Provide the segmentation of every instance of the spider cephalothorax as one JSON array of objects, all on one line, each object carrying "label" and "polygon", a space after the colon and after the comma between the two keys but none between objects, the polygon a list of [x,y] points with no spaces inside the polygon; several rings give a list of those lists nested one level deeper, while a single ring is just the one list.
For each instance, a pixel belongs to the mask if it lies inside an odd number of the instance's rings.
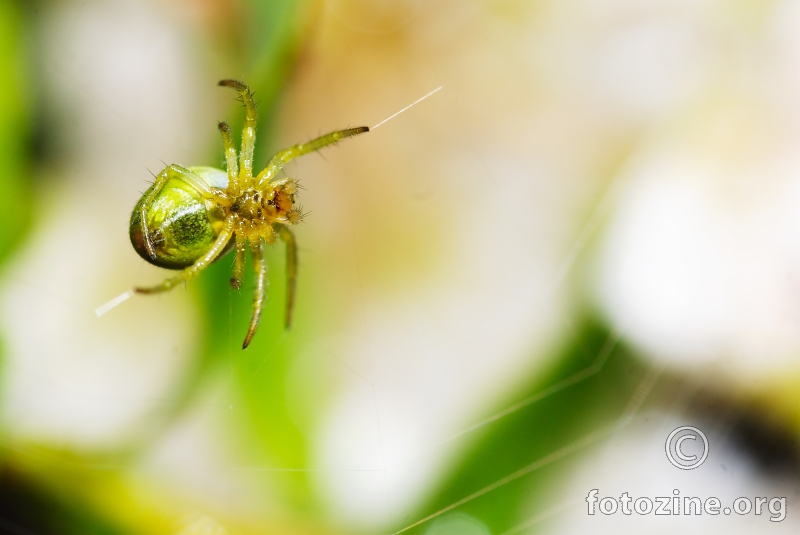
[{"label": "spider cephalothorax", "polygon": [[263,253],[263,243],[273,244],[278,236],[287,244],[287,303],[285,321],[287,329],[291,324],[297,276],[297,246],[290,226],[302,221],[302,212],[296,204],[297,182],[290,178],[276,180],[276,175],[288,161],[351,136],[367,132],[369,127],[358,127],[333,132],[310,141],[278,152],[258,175],[253,176],[253,156],[257,115],[252,93],[244,83],[233,80],[222,80],[218,85],[232,88],[239,92],[245,105],[246,113],[242,137],[241,150],[238,155],[228,125],[222,121],[218,126],[222,136],[228,172],[208,167],[184,167],[171,165],[162,170],[134,208],[130,223],[131,242],[139,255],[152,264],[171,269],[182,269],[180,273],[153,287],[134,289],[139,293],[147,294],[167,291],[179,284],[189,280],[233,247],[236,251],[231,286],[240,288],[244,269],[246,250],[250,248],[257,276],[253,312],[243,348],[248,346],[257,328],[265,300],[267,271]]}]

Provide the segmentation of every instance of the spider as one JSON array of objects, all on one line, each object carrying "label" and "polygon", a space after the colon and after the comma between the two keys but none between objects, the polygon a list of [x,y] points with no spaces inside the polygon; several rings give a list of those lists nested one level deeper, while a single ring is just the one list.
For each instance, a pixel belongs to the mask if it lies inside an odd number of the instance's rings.
[{"label": "spider", "polygon": [[358,127],[335,131],[304,143],[279,151],[257,175],[253,176],[253,159],[257,113],[252,91],[241,81],[223,80],[217,85],[238,91],[245,108],[245,119],[238,158],[229,126],[224,121],[219,124],[228,172],[209,167],[183,167],[174,164],[168,166],[157,175],[154,183],[143,195],[134,208],[130,220],[129,232],[133,247],[142,258],[156,266],[182,271],[153,287],[133,288],[136,293],[151,294],[169,291],[176,286],[191,279],[231,249],[235,249],[233,272],[230,283],[235,290],[241,287],[247,248],[251,253],[256,273],[256,284],[251,320],[242,348],[249,345],[257,329],[265,302],[268,267],[264,259],[263,244],[273,244],[278,237],[287,245],[287,296],[284,327],[290,329],[295,299],[298,261],[295,237],[290,227],[302,221],[303,215],[296,203],[298,184],[294,178],[275,179],[277,174],[288,161],[335,143],[342,139],[370,131],[368,127]]}]

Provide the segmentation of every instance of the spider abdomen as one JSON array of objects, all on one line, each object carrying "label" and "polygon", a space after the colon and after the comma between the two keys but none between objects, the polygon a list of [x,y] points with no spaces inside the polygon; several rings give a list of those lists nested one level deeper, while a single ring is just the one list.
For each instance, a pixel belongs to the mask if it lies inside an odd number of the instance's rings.
[{"label": "spider abdomen", "polygon": [[[176,166],[171,166],[163,171],[170,174],[169,181],[152,197],[152,187],[143,195],[132,212],[129,228],[130,239],[135,250],[142,258],[155,265],[170,269],[182,269],[191,265],[207,251],[219,234],[222,224],[221,215],[209,210],[203,194],[193,182],[199,181],[209,187],[218,187],[213,181],[218,177],[208,168],[194,168],[185,170]],[[147,226],[142,225],[142,213]],[[190,172],[191,176],[186,177],[185,172]]]}]

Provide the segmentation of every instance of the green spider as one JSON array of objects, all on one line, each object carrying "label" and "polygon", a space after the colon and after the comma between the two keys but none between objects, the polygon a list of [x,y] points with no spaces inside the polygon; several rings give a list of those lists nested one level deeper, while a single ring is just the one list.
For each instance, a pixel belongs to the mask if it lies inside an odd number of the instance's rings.
[{"label": "green spider", "polygon": [[369,131],[369,127],[359,127],[336,131],[278,152],[261,172],[253,177],[253,158],[257,113],[252,91],[243,83],[233,80],[221,80],[219,86],[234,88],[241,96],[246,112],[238,161],[229,125],[219,122],[227,165],[227,172],[211,167],[183,167],[172,164],[158,174],[154,183],[143,195],[132,211],[129,230],[133,247],[142,258],[156,266],[183,271],[153,287],[135,288],[135,293],[150,294],[168,291],[180,283],[190,280],[232,248],[236,251],[231,285],[235,290],[241,287],[247,249],[249,245],[257,275],[252,316],[242,349],[249,345],[258,326],[266,297],[267,265],[264,259],[263,243],[273,244],[278,236],[287,246],[287,297],[285,324],[287,330],[291,325],[295,299],[297,270],[297,247],[294,235],[289,227],[302,221],[302,214],[296,205],[297,183],[293,178],[275,179],[277,173],[292,159],[317,150],[346,138]]}]

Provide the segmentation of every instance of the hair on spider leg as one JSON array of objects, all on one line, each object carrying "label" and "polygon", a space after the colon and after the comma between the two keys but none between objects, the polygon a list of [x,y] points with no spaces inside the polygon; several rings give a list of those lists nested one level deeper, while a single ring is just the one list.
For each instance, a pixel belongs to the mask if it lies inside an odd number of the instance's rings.
[{"label": "hair on spider leg", "polygon": [[[153,173],[150,169],[146,168],[145,168],[151,175],[152,176],[154,180],[152,182],[150,181],[145,180],[144,183],[149,185],[147,186],[152,186],[155,182],[157,179],[157,175]],[[144,192],[140,192],[140,194],[144,195]]]},{"label": "hair on spider leg", "polygon": [[[255,97],[256,92],[251,90],[249,93],[249,99],[253,101],[256,106],[260,103],[259,102],[255,100],[254,95]],[[245,100],[243,96],[239,95],[240,96],[234,97],[234,99],[242,104],[242,107],[246,107],[246,105]]]},{"label": "hair on spider leg", "polygon": [[294,225],[303,222],[306,216],[310,214],[310,212],[304,212],[302,206],[298,205],[290,210],[286,214],[286,218],[290,224]]},{"label": "hair on spider leg", "polygon": [[300,214],[300,222],[304,221],[306,217],[310,215],[312,212],[311,210],[305,211],[302,206],[297,206],[297,210]]}]

